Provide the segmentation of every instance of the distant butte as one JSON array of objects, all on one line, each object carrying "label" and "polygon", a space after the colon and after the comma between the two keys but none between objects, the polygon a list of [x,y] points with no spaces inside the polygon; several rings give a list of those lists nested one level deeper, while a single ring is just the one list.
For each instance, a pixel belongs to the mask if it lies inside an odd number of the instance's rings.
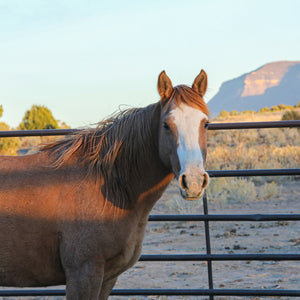
[{"label": "distant butte", "polygon": [[208,103],[212,117],[215,117],[223,110],[229,111],[234,110],[240,111],[247,110],[254,110],[256,111],[265,106],[269,107],[275,105],[281,104],[292,105],[297,104],[300,99],[300,61],[280,61],[266,64],[256,70],[236,78],[223,83],[219,91]]}]

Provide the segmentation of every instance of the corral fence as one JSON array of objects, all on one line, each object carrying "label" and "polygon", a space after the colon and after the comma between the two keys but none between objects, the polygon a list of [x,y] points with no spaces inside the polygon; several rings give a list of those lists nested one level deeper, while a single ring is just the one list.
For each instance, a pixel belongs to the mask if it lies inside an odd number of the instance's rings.
[{"label": "corral fence", "polygon": [[[214,296],[235,296],[246,297],[253,296],[300,297],[300,290],[276,289],[218,289],[214,288],[212,261],[300,261],[300,253],[289,254],[212,254],[211,247],[209,222],[245,221],[258,222],[283,221],[300,221],[300,214],[228,214],[224,215],[220,214],[209,214],[208,210],[206,194],[203,198],[203,214],[183,215],[150,215],[149,220],[153,222],[166,221],[195,221],[204,222],[205,230],[206,254],[183,254],[161,255],[142,255],[139,261],[207,261],[208,289],[202,289],[113,289],[110,295],[119,296],[150,296],[154,295],[161,296],[208,296],[210,300],[214,300]],[[226,123],[209,123],[207,126],[208,130],[256,129],[265,128],[283,128],[300,127],[300,121],[256,122]],[[271,169],[247,170],[208,171],[210,177],[238,177],[261,176],[295,176],[300,175],[300,168],[292,169]],[[76,129],[58,129],[56,130],[42,130],[4,131],[0,132],[0,137],[48,136],[73,134],[79,131]],[[65,289],[15,289],[13,290],[0,290],[0,296],[4,296],[8,297],[13,296],[61,296],[65,295]]]}]

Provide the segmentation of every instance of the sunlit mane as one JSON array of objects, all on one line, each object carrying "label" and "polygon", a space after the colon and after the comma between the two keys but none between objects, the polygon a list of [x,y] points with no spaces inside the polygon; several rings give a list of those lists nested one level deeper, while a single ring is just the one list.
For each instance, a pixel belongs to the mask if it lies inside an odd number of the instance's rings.
[{"label": "sunlit mane", "polygon": [[103,177],[105,184],[110,186],[106,189],[113,192],[113,197],[127,199],[126,191],[130,185],[126,181],[133,176],[140,176],[137,161],[142,157],[148,157],[153,149],[155,142],[152,137],[151,122],[155,108],[161,106],[158,104],[153,104],[143,108],[135,108],[120,112],[106,120],[100,122],[97,128],[84,130],[73,136],[68,136],[64,139],[42,146],[41,151],[48,151],[53,158],[53,167],[60,168],[67,164],[74,159],[87,167],[88,173],[92,175],[97,180]]},{"label": "sunlit mane", "polygon": [[170,101],[174,100],[177,105],[178,105],[182,102],[192,107],[199,109],[208,116],[209,116],[209,111],[207,106],[202,97],[196,92],[191,88],[185,85],[179,85],[175,87],[173,93],[170,98]]}]

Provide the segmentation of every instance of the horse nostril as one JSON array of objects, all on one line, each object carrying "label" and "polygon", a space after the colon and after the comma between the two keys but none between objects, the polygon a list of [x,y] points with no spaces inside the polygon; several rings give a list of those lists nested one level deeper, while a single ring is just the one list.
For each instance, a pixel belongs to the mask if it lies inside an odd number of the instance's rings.
[{"label": "horse nostril", "polygon": [[208,186],[209,182],[209,175],[205,172],[203,176],[204,178],[203,179],[202,188],[206,188]]},{"label": "horse nostril", "polygon": [[183,190],[184,189],[188,189],[188,187],[186,179],[186,175],[182,174],[184,175],[181,175],[180,180],[180,184]]}]

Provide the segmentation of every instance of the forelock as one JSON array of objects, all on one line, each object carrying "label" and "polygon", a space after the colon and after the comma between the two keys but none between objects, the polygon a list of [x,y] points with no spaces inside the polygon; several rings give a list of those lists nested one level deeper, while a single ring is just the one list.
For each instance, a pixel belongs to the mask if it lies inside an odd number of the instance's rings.
[{"label": "forelock", "polygon": [[180,85],[175,87],[172,95],[170,98],[170,102],[173,100],[176,104],[178,106],[182,103],[186,104],[191,107],[199,109],[205,114],[209,117],[209,111],[208,107],[201,96],[195,91],[191,88],[185,85]]}]

